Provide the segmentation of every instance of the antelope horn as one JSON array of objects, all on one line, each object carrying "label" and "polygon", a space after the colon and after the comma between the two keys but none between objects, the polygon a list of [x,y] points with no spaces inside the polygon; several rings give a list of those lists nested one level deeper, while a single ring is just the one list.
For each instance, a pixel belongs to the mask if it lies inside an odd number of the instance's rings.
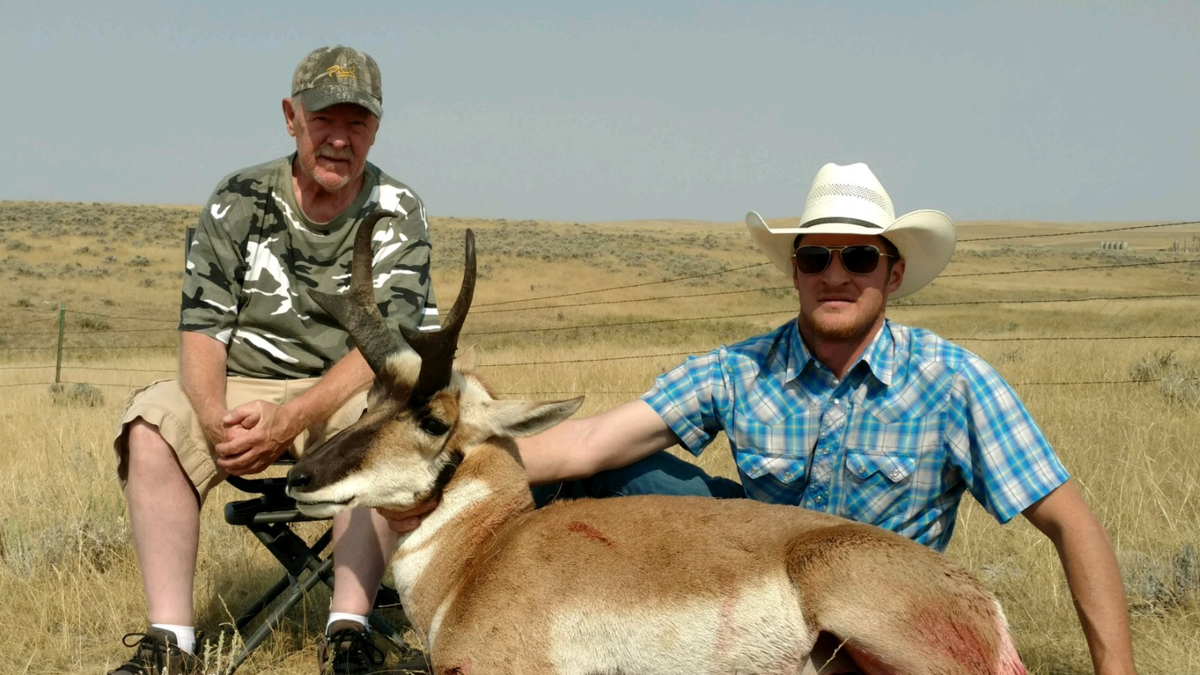
[{"label": "antelope horn", "polygon": [[376,302],[372,278],[372,258],[371,241],[375,227],[380,220],[389,217],[400,217],[396,212],[378,211],[365,218],[356,233],[352,258],[350,287],[344,295],[330,294],[309,290],[308,294],[316,303],[334,317],[349,334],[365,359],[376,374],[381,373],[389,356],[400,349],[400,345],[384,320]]},{"label": "antelope horn", "polygon": [[460,292],[441,329],[437,331],[419,331],[404,325],[399,326],[404,340],[421,356],[421,367],[413,395],[414,399],[427,399],[450,383],[454,356],[457,346],[459,335],[472,301],[476,278],[476,263],[474,235],[472,229],[467,229],[465,235],[465,253],[464,276]]}]

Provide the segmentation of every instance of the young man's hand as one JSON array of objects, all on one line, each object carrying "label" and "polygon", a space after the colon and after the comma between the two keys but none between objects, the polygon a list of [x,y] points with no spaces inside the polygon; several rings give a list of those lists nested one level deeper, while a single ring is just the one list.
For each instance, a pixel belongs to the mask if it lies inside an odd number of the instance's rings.
[{"label": "young man's hand", "polygon": [[378,507],[376,511],[385,518],[390,529],[401,535],[410,533],[418,527],[425,516],[438,506],[439,500],[435,499],[423,503],[404,511],[395,511]]}]

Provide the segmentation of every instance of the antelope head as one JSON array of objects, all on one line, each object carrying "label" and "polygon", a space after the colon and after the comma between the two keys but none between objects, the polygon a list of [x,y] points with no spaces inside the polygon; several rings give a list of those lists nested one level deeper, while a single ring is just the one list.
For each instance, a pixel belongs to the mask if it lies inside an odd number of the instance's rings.
[{"label": "antelope head", "polygon": [[309,291],[310,296],[346,329],[377,377],[368,396],[368,410],[359,420],[301,458],[288,474],[287,491],[305,515],[326,518],[345,508],[368,507],[408,508],[439,494],[470,450],[490,438],[532,435],[569,417],[581,406],[582,398],[548,403],[496,400],[474,374],[473,351],[455,363],[458,338],[472,300],[476,277],[474,234],[466,230],[464,279],[457,298],[439,331],[420,331],[401,324],[399,341],[385,322],[376,303],[372,279],[371,237],[379,219],[397,214],[379,211],[364,220],[355,236],[350,289],[342,296]]}]

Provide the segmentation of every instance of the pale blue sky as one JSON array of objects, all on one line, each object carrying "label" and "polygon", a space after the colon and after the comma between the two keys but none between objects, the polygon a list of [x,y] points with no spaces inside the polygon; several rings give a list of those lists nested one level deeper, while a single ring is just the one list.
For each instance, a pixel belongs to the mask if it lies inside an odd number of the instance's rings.
[{"label": "pale blue sky", "polygon": [[297,62],[316,46],[342,42],[371,53],[383,70],[385,117],[371,160],[418,191],[432,215],[587,221],[680,217],[734,223],[752,208],[769,217],[798,215],[812,177],[823,163],[865,161],[876,171],[900,211],[937,207],[957,219],[1032,219],[1067,221],[1200,219],[1200,3],[1195,0],[1036,2],[543,2],[50,2],[7,3],[0,17],[0,61],[7,85],[0,111],[0,199],[201,204],[224,173],[291,152],[279,107]]}]

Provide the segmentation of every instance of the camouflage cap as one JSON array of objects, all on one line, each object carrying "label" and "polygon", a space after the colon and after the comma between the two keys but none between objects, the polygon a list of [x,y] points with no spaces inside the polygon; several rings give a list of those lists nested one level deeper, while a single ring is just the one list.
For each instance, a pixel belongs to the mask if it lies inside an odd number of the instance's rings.
[{"label": "camouflage cap", "polygon": [[342,103],[353,103],[366,108],[378,118],[382,117],[381,77],[377,63],[368,55],[363,52],[339,45],[317,48],[304,58],[296,68],[292,83],[292,97],[297,98],[308,111],[316,111]]}]

